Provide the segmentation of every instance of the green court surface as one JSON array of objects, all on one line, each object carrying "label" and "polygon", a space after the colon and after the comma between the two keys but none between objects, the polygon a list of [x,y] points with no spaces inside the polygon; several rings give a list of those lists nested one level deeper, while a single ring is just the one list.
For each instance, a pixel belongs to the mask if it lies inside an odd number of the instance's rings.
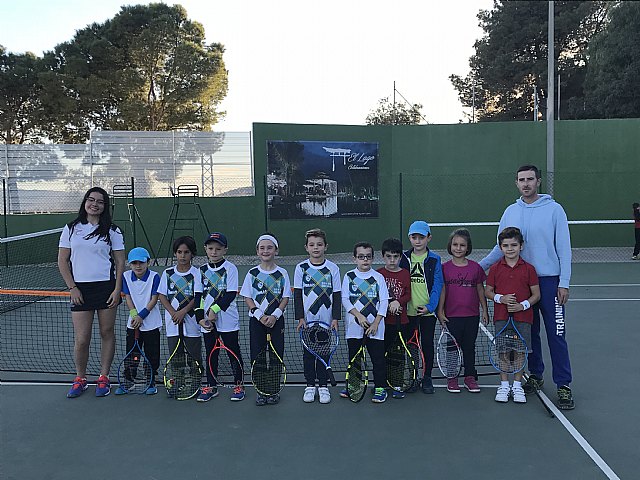
[{"label": "green court surface", "polygon": [[[389,398],[385,404],[372,404],[367,396],[359,405],[338,397],[339,387],[333,388],[330,405],[302,403],[302,385],[285,386],[279,406],[255,407],[255,391],[248,385],[245,402],[229,402],[227,390],[205,405],[192,401],[179,402],[168,399],[162,390],[156,397],[137,396],[94,398],[93,386],[80,398],[71,400],[64,398],[69,385],[4,382],[0,387],[0,477],[4,480],[41,479],[103,479],[124,478],[157,479],[260,478],[264,479],[395,478],[421,479],[436,478],[598,479],[637,478],[637,440],[640,429],[635,406],[640,395],[636,372],[640,302],[640,263],[574,265],[570,302],[567,309],[567,336],[571,352],[576,410],[565,412],[556,411],[558,418],[550,418],[535,395],[524,405],[495,403],[496,376],[481,377],[482,392],[453,394],[437,387],[435,395],[411,394],[401,401]],[[555,386],[547,369],[544,393],[555,401]]]}]

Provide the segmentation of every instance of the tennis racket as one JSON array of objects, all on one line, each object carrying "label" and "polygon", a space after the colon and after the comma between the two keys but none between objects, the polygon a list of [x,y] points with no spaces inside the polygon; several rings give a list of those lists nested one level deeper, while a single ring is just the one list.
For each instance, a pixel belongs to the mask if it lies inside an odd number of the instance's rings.
[{"label": "tennis racket", "polygon": [[367,389],[368,381],[368,375],[366,361],[366,355],[365,350],[367,335],[365,329],[362,339],[360,347],[356,353],[349,362],[346,373],[346,379],[347,393],[350,400],[357,403],[361,401],[364,397]]},{"label": "tennis racket", "polygon": [[299,334],[303,347],[325,366],[327,372],[327,376],[332,386],[336,386],[337,384],[330,364],[331,358],[337,349],[339,342],[338,332],[325,322],[318,321],[314,321],[301,328]]},{"label": "tennis racket", "polygon": [[283,361],[276,351],[271,340],[271,333],[267,333],[266,338],[266,345],[253,362],[251,371],[252,381],[259,394],[266,396],[274,396],[280,393],[286,382],[286,369]]},{"label": "tennis racket", "polygon": [[385,353],[388,385],[395,390],[404,392],[411,388],[414,384],[416,376],[416,372],[415,363],[412,354],[404,340],[400,326],[400,316],[395,314],[397,330],[397,334]]},{"label": "tennis racket", "polygon": [[526,364],[527,354],[527,345],[517,328],[514,322],[513,315],[509,315],[508,323],[496,334],[490,346],[490,360],[493,366],[499,371],[506,374],[510,374],[517,373],[523,370]]},{"label": "tennis racket", "polygon": [[144,394],[151,385],[153,379],[152,366],[139,345],[139,328],[134,329],[134,336],[135,340],[133,345],[120,364],[118,368],[118,381],[121,389],[128,393]]},{"label": "tennis racket", "polygon": [[437,344],[437,363],[442,375],[449,379],[457,378],[460,373],[462,366],[462,352],[455,338],[450,332],[444,322],[441,326],[441,332]]},{"label": "tennis racket", "polygon": [[407,347],[411,354],[414,364],[415,372],[414,383],[414,387],[418,386],[424,376],[425,368],[425,364],[424,357],[420,341],[419,329],[415,328],[413,335],[407,343]]},{"label": "tennis racket", "polygon": [[178,400],[185,400],[193,398],[199,392],[203,371],[199,361],[194,358],[188,350],[184,341],[183,322],[178,325],[179,331],[179,337],[178,342],[167,362],[164,371],[164,383],[169,396]]},{"label": "tennis racket", "polygon": [[224,345],[220,334],[216,329],[217,338],[213,348],[210,353],[208,359],[208,365],[211,373],[218,387],[233,388],[239,385],[243,385],[243,377],[244,375],[242,362],[237,354]]}]

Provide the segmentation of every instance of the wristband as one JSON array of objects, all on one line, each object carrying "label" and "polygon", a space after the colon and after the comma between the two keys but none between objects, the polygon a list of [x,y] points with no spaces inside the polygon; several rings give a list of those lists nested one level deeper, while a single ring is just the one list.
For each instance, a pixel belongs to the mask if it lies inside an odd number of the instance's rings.
[{"label": "wristband", "polygon": [[215,304],[213,304],[210,308],[211,311],[215,314],[219,313],[221,311],[221,307],[219,305]]},{"label": "wristband", "polygon": [[525,300],[519,303],[523,306],[523,308],[524,310],[528,310],[531,306],[528,300]]},{"label": "wristband", "polygon": [[264,312],[260,309],[256,307],[252,314],[255,319],[258,320],[264,316]]},{"label": "wristband", "polygon": [[138,311],[138,316],[140,316],[143,320],[148,316],[150,312],[148,311],[146,307],[139,312]]},{"label": "wristband", "polygon": [[493,299],[495,303],[501,303],[502,294],[495,294]]},{"label": "wristband", "polygon": [[137,310],[134,307],[132,310],[131,308],[129,312],[132,319],[139,315],[138,314]]},{"label": "wristband", "polygon": [[273,311],[272,315],[277,319],[278,319],[283,316],[283,311],[279,308],[277,308]]}]

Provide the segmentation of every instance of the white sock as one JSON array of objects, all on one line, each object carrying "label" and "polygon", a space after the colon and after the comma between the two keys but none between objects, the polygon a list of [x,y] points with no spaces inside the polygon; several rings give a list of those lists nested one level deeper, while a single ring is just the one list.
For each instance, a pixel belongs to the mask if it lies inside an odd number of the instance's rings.
[{"label": "white sock", "polygon": [[501,381],[501,386],[504,387],[509,388],[510,386],[508,381]]},{"label": "white sock", "polygon": [[514,381],[513,383],[513,387],[515,388],[517,387],[521,387],[521,382],[519,381]]}]

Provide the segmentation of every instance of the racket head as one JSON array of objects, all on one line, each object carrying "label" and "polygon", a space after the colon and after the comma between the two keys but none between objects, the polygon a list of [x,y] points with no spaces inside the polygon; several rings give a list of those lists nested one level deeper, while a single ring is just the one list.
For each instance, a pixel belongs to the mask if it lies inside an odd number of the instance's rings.
[{"label": "racket head", "polygon": [[425,364],[423,352],[421,347],[419,331],[416,327],[412,336],[407,344],[407,347],[412,357],[414,363],[415,371],[415,382],[419,383],[424,376],[426,366]]},{"label": "racket head", "polygon": [[271,335],[267,333],[267,343],[263,349],[252,363],[251,375],[253,384],[259,394],[266,396],[273,396],[279,394],[286,382],[286,369],[282,360],[273,347],[271,340]]},{"label": "racket head", "polygon": [[242,363],[234,351],[225,346],[219,337],[210,353],[208,359],[208,363],[209,369],[218,387],[223,387],[232,388],[238,385],[243,385],[244,381],[244,375]]},{"label": "racket head", "polygon": [[492,364],[496,370],[506,374],[513,374],[522,371],[526,365],[528,349],[526,343],[517,328],[511,315],[506,324],[495,336],[490,346],[489,357]]},{"label": "racket head", "polygon": [[454,336],[449,331],[445,324],[443,325],[439,337],[436,348],[437,363],[442,375],[449,379],[453,378],[457,378],[460,373],[462,366],[462,352]]},{"label": "racket head", "polygon": [[189,352],[184,341],[182,322],[179,326],[179,338],[175,348],[168,360],[165,366],[164,373],[164,381],[165,387],[169,396],[178,400],[187,400],[193,398],[199,391],[201,385],[203,370],[200,364]]},{"label": "racket head", "polygon": [[356,403],[361,401],[364,397],[367,389],[368,381],[368,374],[366,364],[366,358],[364,342],[350,361],[347,368],[346,375],[346,384],[348,397],[351,401]]},{"label": "racket head", "polygon": [[300,337],[303,347],[318,359],[325,367],[327,372],[327,376],[332,386],[338,385],[330,365],[331,358],[338,348],[339,342],[339,337],[336,329],[325,322],[319,321],[313,321],[305,325],[299,332]]},{"label": "racket head", "polygon": [[121,389],[128,393],[144,394],[151,385],[153,378],[153,371],[150,362],[140,347],[137,338],[138,334],[136,331],[136,338],[133,346],[120,363],[117,375],[119,385]]},{"label": "racket head", "polygon": [[395,390],[403,392],[411,388],[415,381],[416,375],[416,370],[414,361],[411,353],[400,331],[396,336],[385,353],[387,380],[388,385]]}]

